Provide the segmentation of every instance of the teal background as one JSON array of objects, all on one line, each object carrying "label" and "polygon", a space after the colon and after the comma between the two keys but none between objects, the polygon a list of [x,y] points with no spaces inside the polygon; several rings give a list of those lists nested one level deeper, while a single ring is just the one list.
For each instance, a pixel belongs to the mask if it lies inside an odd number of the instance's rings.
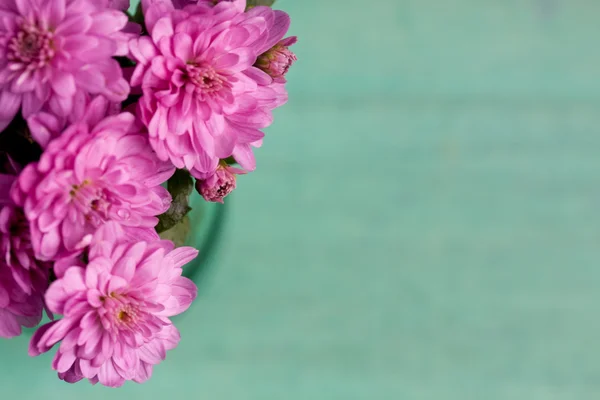
[{"label": "teal background", "polygon": [[598,399],[600,395],[599,305],[600,167],[599,154],[600,58],[598,54],[600,2],[593,0],[280,0],[276,5],[293,15],[292,33],[301,38],[294,50],[300,59],[289,74],[290,104],[279,110],[258,157],[259,170],[240,179],[238,190],[231,197],[224,242],[211,261],[196,304],[176,322],[184,338],[146,385],[129,384],[118,390],[59,382],[50,368],[50,356],[28,358],[26,337],[0,342],[0,398],[89,399],[332,400],[461,399],[511,400]]}]

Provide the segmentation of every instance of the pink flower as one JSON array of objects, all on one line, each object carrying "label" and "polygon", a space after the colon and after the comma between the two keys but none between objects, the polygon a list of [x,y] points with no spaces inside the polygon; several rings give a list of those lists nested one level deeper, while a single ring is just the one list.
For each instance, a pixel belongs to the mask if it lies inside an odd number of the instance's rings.
[{"label": "pink flower", "polygon": [[[288,99],[288,95],[285,86],[286,81],[285,76],[291,66],[297,59],[294,53],[292,53],[288,48],[297,42],[297,37],[290,37],[283,39],[289,28],[291,22],[288,15],[280,11],[275,11],[275,18],[269,32],[269,40],[261,47],[257,61],[254,65],[262,74],[255,73],[257,82],[261,89],[268,88],[272,90],[276,93],[276,97],[271,106],[278,107],[286,103]],[[256,7],[248,12],[253,13],[262,14],[268,11],[268,7]],[[252,144],[258,148],[260,144]],[[246,152],[251,151],[247,147]]]},{"label": "pink flower", "polygon": [[0,337],[5,338],[15,337],[21,334],[23,326],[30,328],[34,327],[41,321],[43,308],[43,298],[41,293],[36,293],[27,294],[15,280],[10,268],[6,265],[4,260],[0,258]]},{"label": "pink flower", "polygon": [[39,162],[30,164],[24,169],[12,191],[13,200],[24,208],[25,214],[30,223],[33,247],[38,258],[44,260],[52,260],[73,253],[80,252],[96,229],[108,221],[115,221],[122,225],[130,235],[139,235],[148,230],[155,235],[153,228],[158,222],[157,216],[168,209],[171,199],[167,190],[159,186],[175,172],[172,166],[158,160],[148,143],[146,135],[130,113],[124,113],[114,116],[105,117],[108,105],[104,98],[98,96],[89,106],[83,118],[65,130],[61,136],[49,143]]},{"label": "pink flower", "polygon": [[128,0],[97,0],[101,8],[110,8],[119,10],[123,11],[127,11],[129,9],[130,5],[130,1]]},{"label": "pink flower", "polygon": [[29,230],[29,225],[21,209],[13,206],[4,206],[0,208],[0,255],[5,266],[9,268],[15,282],[23,292],[30,296],[33,293],[42,293],[46,288],[48,281],[48,272],[50,265],[35,258],[31,242]]},{"label": "pink flower", "polygon": [[[0,173],[0,206],[10,205],[14,204],[9,194],[10,191],[16,179],[16,177],[12,174]],[[6,172],[5,169],[11,168],[17,164],[8,156],[4,158],[2,153],[0,153],[0,162],[2,162],[0,172]]]},{"label": "pink flower", "polygon": [[275,82],[281,83],[286,82],[285,76],[292,65],[297,59],[296,55],[288,49],[289,47],[297,42],[297,37],[289,37],[281,41],[265,53],[259,57],[255,66],[259,68],[271,76]]},{"label": "pink flower", "polygon": [[25,119],[48,105],[53,113],[63,116],[70,115],[76,93],[102,94],[113,101],[123,101],[129,93],[129,86],[123,78],[120,66],[113,56],[127,54],[126,42],[130,37],[119,32],[128,22],[127,15],[120,11],[108,9],[99,9],[94,0],[4,0],[0,6],[0,131],[7,126],[20,108]]},{"label": "pink flower", "polygon": [[197,177],[196,185],[196,189],[206,201],[224,203],[223,199],[233,191],[236,187],[236,175],[245,174],[244,170],[239,169],[226,165],[228,164],[221,163],[217,169],[212,173]]},{"label": "pink flower", "polygon": [[[247,1],[245,0],[197,0],[196,3],[200,5],[202,5],[202,4],[216,7],[220,7],[219,4],[222,3],[233,3],[235,7],[236,7],[238,11],[242,12],[246,9],[246,5]],[[186,1],[190,2],[191,1],[193,2],[194,0],[178,0],[184,2]],[[176,0],[173,2],[178,1]]]},{"label": "pink flower", "polygon": [[235,7],[238,12],[243,12],[246,7],[246,0],[141,0],[141,2],[144,12],[147,12],[149,8],[153,5],[162,3],[168,6],[169,8],[182,9],[187,6],[192,5],[196,5],[208,7],[212,7],[216,6],[220,3],[234,3]]},{"label": "pink flower", "polygon": [[[41,111],[32,115],[26,120],[32,137],[44,149],[51,140],[57,138],[69,125],[74,124],[83,119],[92,100],[91,96],[83,92],[75,93],[72,112],[66,116],[60,116],[53,113],[46,107]],[[107,105],[106,115],[115,115],[121,113],[121,103],[117,102],[109,102],[106,100],[97,100],[100,101],[106,101]]]},{"label": "pink flower", "polygon": [[38,324],[41,319],[43,305],[42,296],[48,284],[48,275],[49,265],[35,259],[31,244],[28,224],[21,210],[15,207],[11,202],[8,196],[9,187],[14,181],[14,177],[7,175],[0,175],[0,337],[13,337],[21,334],[21,326],[32,327]]},{"label": "pink flower", "polygon": [[64,315],[62,319],[42,326],[32,337],[29,354],[35,356],[48,351],[58,342],[62,340],[52,363],[60,378],[71,383],[87,378],[93,383],[99,382],[105,386],[119,387],[128,379],[140,383],[150,378],[154,366],[166,358],[166,351],[177,346],[180,338],[179,333],[169,318],[185,311],[196,297],[197,290],[193,282],[181,276],[182,266],[196,257],[197,250],[187,247],[173,249],[173,244],[167,241],[141,242],[128,242],[117,224],[109,223],[97,231],[89,251],[89,261],[85,268],[75,265],[67,269],[63,277],[52,283],[46,294],[47,307],[53,312]]},{"label": "pink flower", "polygon": [[250,146],[259,145],[264,134],[260,131],[272,123],[272,109],[282,104],[282,87],[272,87],[273,79],[267,74],[253,66],[258,56],[275,45],[289,26],[289,15],[266,7],[257,7],[245,13],[240,5],[246,2],[220,2],[215,8],[206,4],[189,6],[177,11],[170,2],[157,2],[148,8],[145,18],[151,37],[142,37],[130,42],[130,50],[139,63],[131,79],[132,87],[142,86],[143,95],[139,103],[138,114],[149,130],[150,142],[161,160],[169,160],[178,168],[187,168],[194,174],[206,174],[215,170],[220,160],[233,155],[242,168],[251,171],[255,169],[255,160]]}]

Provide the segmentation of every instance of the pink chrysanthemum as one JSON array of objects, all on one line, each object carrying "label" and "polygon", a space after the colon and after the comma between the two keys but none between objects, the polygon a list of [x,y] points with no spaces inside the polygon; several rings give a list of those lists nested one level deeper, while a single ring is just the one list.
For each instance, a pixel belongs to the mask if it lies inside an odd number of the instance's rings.
[{"label": "pink chrysanthemum", "polygon": [[246,174],[246,171],[232,167],[223,162],[221,162],[218,168],[214,172],[201,177],[197,177],[195,188],[207,202],[213,202],[224,203],[224,198],[230,194],[236,187],[236,175]]},{"label": "pink chrysanthemum", "polygon": [[142,121],[148,126],[151,143],[161,160],[170,160],[177,168],[187,168],[196,176],[214,172],[220,160],[233,155],[243,168],[250,171],[256,168],[251,146],[260,144],[264,134],[260,131],[272,123],[272,109],[282,104],[287,97],[282,93],[283,85],[272,87],[273,79],[263,71],[253,66],[259,56],[275,45],[287,30],[290,21],[288,14],[265,7],[256,7],[244,13],[245,0],[231,2],[221,2],[213,7],[206,4],[192,5],[177,11],[170,2],[157,2],[148,8],[145,18],[151,37],[142,37],[130,42],[130,50],[139,63],[131,79],[132,86],[140,86],[143,92],[138,111]]},{"label": "pink chrysanthemum", "polygon": [[151,6],[155,4],[163,3],[173,8],[177,9],[181,9],[187,6],[192,5],[196,5],[208,7],[208,8],[217,6],[220,3],[234,3],[236,8],[238,12],[243,12],[246,7],[246,0],[141,0],[142,5],[145,13],[147,13]]},{"label": "pink chrysanthemum", "polygon": [[92,102],[81,121],[71,126],[48,145],[39,162],[30,164],[24,169],[12,191],[12,196],[16,203],[24,208],[25,214],[30,223],[33,246],[37,257],[43,260],[52,260],[81,250],[95,230],[107,221],[115,221],[121,224],[129,234],[136,235],[152,230],[158,221],[157,216],[168,209],[171,199],[167,190],[159,185],[170,177],[174,171],[172,166],[159,160],[148,143],[147,137],[131,113],[122,113],[116,116],[104,117],[108,106],[104,98],[100,97]]},{"label": "pink chrysanthemum", "polygon": [[21,334],[21,326],[32,327],[38,324],[41,319],[43,304],[42,299],[43,293],[48,284],[48,275],[49,265],[35,259],[31,244],[28,224],[21,210],[13,205],[8,196],[9,187],[15,178],[7,175],[0,175],[0,337],[13,337]]},{"label": "pink chrysanthemum", "polygon": [[35,292],[28,295],[15,280],[10,268],[5,263],[5,261],[0,259],[0,337],[5,338],[12,338],[20,335],[23,327],[31,328],[36,326],[40,321],[42,317],[43,305],[43,299],[42,294]]},{"label": "pink chrysanthemum", "polygon": [[101,94],[113,101],[123,101],[129,93],[129,86],[123,78],[121,68],[113,56],[128,54],[126,42],[130,37],[119,32],[128,22],[127,15],[120,11],[102,8],[93,0],[3,0],[0,4],[0,131],[7,126],[20,108],[26,119],[46,105],[57,115],[66,116],[71,112],[75,94],[80,91],[93,94]]},{"label": "pink chrysanthemum", "polygon": [[29,353],[33,356],[49,351],[52,346],[62,340],[52,364],[61,379],[72,383],[87,378],[93,383],[99,382],[105,386],[119,387],[128,379],[140,383],[150,378],[154,366],[166,358],[166,351],[176,347],[180,339],[179,332],[168,318],[184,312],[195,298],[197,289],[192,281],[181,276],[182,266],[197,256],[197,250],[187,247],[173,249],[172,243],[167,241],[141,242],[127,242],[117,224],[109,223],[97,231],[89,251],[87,267],[73,266],[67,269],[63,277],[54,282],[47,291],[46,297],[47,307],[53,312],[65,316],[58,321],[42,326],[32,337]]},{"label": "pink chrysanthemum", "polygon": [[97,0],[100,6],[102,7],[115,9],[125,11],[127,11],[130,5],[130,1],[128,0]]},{"label": "pink chrysanthemum", "polygon": [[[45,148],[51,140],[57,138],[69,125],[77,123],[83,119],[93,98],[89,95],[83,92],[79,92],[74,96],[74,100],[72,112],[67,116],[60,116],[53,113],[45,107],[44,110],[32,115],[26,120],[32,137],[42,148]],[[105,102],[107,105],[106,116],[115,115],[121,113],[121,103],[115,102],[109,102],[106,100],[95,100]]]},{"label": "pink chrysanthemum", "polygon": [[13,206],[5,206],[0,209],[0,253],[6,266],[10,269],[12,275],[16,283],[25,294],[29,295],[36,292],[41,294],[47,285],[49,264],[40,261],[35,258],[30,238],[29,225],[21,209]]}]

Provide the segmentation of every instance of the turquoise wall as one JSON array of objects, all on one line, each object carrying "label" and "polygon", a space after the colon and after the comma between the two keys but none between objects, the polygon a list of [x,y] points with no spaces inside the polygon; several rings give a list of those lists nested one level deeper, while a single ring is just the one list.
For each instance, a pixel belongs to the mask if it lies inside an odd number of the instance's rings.
[{"label": "turquoise wall", "polygon": [[290,104],[278,111],[263,148],[258,151],[259,170],[239,180],[239,188],[231,198],[225,240],[211,264],[196,305],[177,323],[184,338],[147,384],[113,390],[81,384],[70,386],[57,380],[50,369],[50,357],[27,358],[27,338],[0,342],[0,398],[95,399],[318,400],[389,400],[404,399],[511,400],[596,399],[600,396],[599,297],[600,189],[600,59],[598,51],[600,2],[591,0],[321,0],[281,0],[276,4],[293,16],[292,33],[301,37],[295,50],[300,60],[289,75]]}]

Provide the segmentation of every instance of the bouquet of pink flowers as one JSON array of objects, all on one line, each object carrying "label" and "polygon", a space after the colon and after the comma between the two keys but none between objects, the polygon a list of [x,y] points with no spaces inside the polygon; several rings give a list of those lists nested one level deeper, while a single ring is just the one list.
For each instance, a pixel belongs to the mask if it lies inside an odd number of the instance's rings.
[{"label": "bouquet of pink flowers", "polygon": [[291,22],[287,13],[270,9],[271,0],[143,0],[134,15],[127,14],[129,0],[1,0],[0,13],[0,337],[9,338],[39,324],[44,310],[51,321],[37,329],[30,340],[29,354],[35,356],[57,347],[52,367],[61,379],[71,383],[86,379],[116,388],[128,380],[144,382],[151,376],[153,367],[165,359],[167,351],[177,346],[181,335],[169,318],[185,311],[196,297],[196,285],[182,275],[182,267],[197,256],[198,250],[160,239],[159,233],[178,224],[189,210],[185,197],[176,192],[191,190],[193,183],[205,201],[220,202],[236,187],[236,176],[256,169],[253,148],[262,145],[263,131],[273,120],[272,111],[287,101],[285,74],[296,58],[289,48],[297,38],[284,38]]}]

